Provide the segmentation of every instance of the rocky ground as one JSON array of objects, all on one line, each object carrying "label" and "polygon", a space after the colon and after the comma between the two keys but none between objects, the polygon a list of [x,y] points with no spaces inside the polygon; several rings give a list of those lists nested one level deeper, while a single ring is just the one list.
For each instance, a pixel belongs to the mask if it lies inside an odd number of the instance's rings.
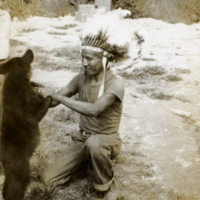
[{"label": "rocky ground", "polygon": [[[200,200],[200,156],[199,152],[200,142],[200,136],[199,132],[200,126],[200,66],[200,24],[189,25],[179,24],[170,24],[152,19],[139,19],[137,20],[127,20],[129,26],[136,30],[142,29],[145,33],[145,42],[142,48],[142,57],[135,62],[129,60],[129,64],[118,64],[112,71],[123,78],[125,85],[124,109],[120,128],[120,132],[123,142],[121,155],[114,162],[115,174],[119,190],[113,194],[113,199],[134,200],[153,200],[158,199],[169,200]],[[84,24],[76,23],[73,17],[67,16],[63,18],[30,18],[25,21],[13,20],[12,40],[11,40],[13,56],[22,55],[28,47],[34,51],[35,59],[32,65],[33,71],[33,80],[45,85],[44,93],[50,93],[57,90],[66,85],[81,68],[80,55],[80,43],[79,36]],[[77,128],[78,115],[62,106],[49,110],[41,124],[42,140],[32,160],[33,170],[32,177],[38,181],[46,162],[50,162],[57,154],[71,142],[69,135]],[[57,199],[95,199],[95,194],[91,187],[91,179],[87,177],[54,194],[49,197],[38,197],[34,199]],[[0,185],[3,181],[3,174],[0,178]],[[90,193],[84,196],[86,189]]]}]

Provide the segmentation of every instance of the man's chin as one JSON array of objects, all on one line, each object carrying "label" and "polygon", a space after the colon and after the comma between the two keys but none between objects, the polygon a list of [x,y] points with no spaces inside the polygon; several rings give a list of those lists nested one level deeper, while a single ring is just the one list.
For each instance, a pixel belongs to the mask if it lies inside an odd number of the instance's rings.
[{"label": "man's chin", "polygon": [[90,76],[92,76],[92,73],[87,71],[85,71],[85,75]]}]

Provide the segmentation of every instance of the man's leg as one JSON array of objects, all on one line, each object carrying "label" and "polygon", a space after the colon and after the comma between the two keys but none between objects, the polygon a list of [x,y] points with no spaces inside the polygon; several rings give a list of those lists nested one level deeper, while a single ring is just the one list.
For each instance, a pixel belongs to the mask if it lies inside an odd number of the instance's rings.
[{"label": "man's leg", "polygon": [[59,155],[55,158],[55,160],[51,163],[49,165],[43,176],[45,184],[52,184],[55,186],[60,186],[64,185],[69,182],[69,180],[79,176],[80,175],[84,173],[87,169],[86,158],[85,160],[84,149],[85,144],[86,143],[78,141],[80,142],[73,143],[65,150]]},{"label": "man's leg", "polygon": [[94,186],[97,191],[107,191],[110,187],[114,179],[114,173],[112,167],[112,159],[113,159],[119,154],[121,145],[122,144],[121,140],[117,134],[109,135],[105,135],[101,134],[103,135],[94,135],[87,139],[85,143],[85,155],[92,165],[94,177]]}]

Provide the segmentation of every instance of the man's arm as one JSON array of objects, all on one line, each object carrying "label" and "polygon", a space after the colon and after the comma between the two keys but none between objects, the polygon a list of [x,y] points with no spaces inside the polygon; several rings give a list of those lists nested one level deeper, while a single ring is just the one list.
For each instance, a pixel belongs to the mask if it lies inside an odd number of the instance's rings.
[{"label": "man's arm", "polygon": [[[83,75],[79,74],[75,76],[67,85],[67,86],[63,88],[55,94],[54,93],[55,97],[57,93],[58,97],[59,95],[62,96],[70,98],[71,97],[77,93],[78,91],[79,79],[83,77],[80,77]],[[60,99],[53,98],[53,100],[50,106],[50,107],[54,107],[60,104],[61,103],[63,103],[58,100]],[[53,97],[53,95],[51,95],[49,96]]]},{"label": "man's arm", "polygon": [[[55,94],[53,95],[56,95],[57,93],[57,95],[66,97],[71,98],[69,97],[73,96],[72,92],[70,91],[68,87],[64,87],[66,88],[63,88]],[[61,103],[63,103],[58,100],[53,98],[53,102],[52,100],[50,107],[49,105],[50,109],[51,107],[55,107]],[[52,95],[49,96],[54,97]]]},{"label": "man's arm", "polygon": [[57,93],[50,96],[54,99],[53,100],[61,103],[73,110],[83,115],[89,116],[93,116],[93,117],[97,116],[107,108],[115,101],[117,97],[113,94],[103,94],[95,103],[91,103],[74,100],[62,95],[61,93]]}]

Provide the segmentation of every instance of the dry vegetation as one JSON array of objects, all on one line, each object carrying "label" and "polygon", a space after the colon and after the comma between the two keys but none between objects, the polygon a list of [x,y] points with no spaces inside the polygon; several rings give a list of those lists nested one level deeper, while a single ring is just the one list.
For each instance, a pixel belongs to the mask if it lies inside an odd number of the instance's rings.
[{"label": "dry vegetation", "polygon": [[131,10],[132,14],[132,18],[149,17],[156,19],[160,19],[170,23],[184,23],[189,24],[193,23],[198,22],[200,21],[200,1],[196,0],[126,0],[120,1],[122,0],[117,0],[114,6],[114,8],[122,7],[120,8]]},{"label": "dry vegetation", "polygon": [[120,69],[118,73],[127,80],[134,80],[134,84],[135,90],[136,91],[141,95],[145,95],[152,99],[169,100],[173,98],[174,98],[174,91],[170,88],[173,87],[174,82],[178,82],[182,80],[182,78],[180,75],[184,72],[181,72],[177,73],[177,70],[167,71],[164,67],[160,66],[148,65],[148,64],[143,67],[135,67],[131,72],[129,71],[121,70]]},{"label": "dry vegetation", "polygon": [[68,14],[74,15],[74,13],[76,9],[73,4],[71,4],[69,0],[59,0],[61,1],[55,0],[36,0],[28,1],[28,3],[25,2],[25,0],[22,7],[21,3],[20,5],[18,0],[15,0],[11,1],[3,1],[3,9],[8,9],[12,18],[17,17],[20,19],[24,19],[27,17],[32,16],[36,16],[55,17],[64,16]]},{"label": "dry vegetation", "polygon": [[[41,131],[41,142],[31,160],[31,183],[28,189],[26,199],[31,200],[96,200],[96,195],[92,183],[92,177],[89,170],[82,178],[73,180],[70,184],[63,188],[54,188],[44,185],[42,179],[42,175],[48,163],[52,161],[61,151],[71,144],[71,135],[77,128],[80,115],[61,105],[55,108],[50,109],[40,125]],[[149,159],[139,149],[142,134],[133,130],[134,139],[130,140],[126,135],[123,141],[125,147],[119,156],[113,161],[116,179],[121,188],[113,196],[113,200],[162,200],[193,199],[193,197],[188,197],[178,193],[173,190],[168,190],[162,187],[157,180],[154,179],[155,169]],[[151,65],[151,59],[143,59],[148,62],[147,66],[135,68],[129,73],[122,70],[118,73],[128,82],[130,79],[139,95],[144,95],[152,99],[166,100],[177,99],[183,102],[189,102],[184,96],[175,96],[171,88],[174,84],[182,81],[182,74],[188,74],[191,72],[186,69],[176,69],[169,71],[160,65]],[[199,21],[198,2],[191,0],[182,3],[179,1],[167,0],[155,1],[157,0],[139,1],[121,1],[121,3],[116,2],[116,8],[120,6],[131,10],[133,14],[132,17],[153,17],[174,23],[181,22],[190,23]],[[48,71],[68,70],[78,72],[81,66],[80,57],[80,52],[76,47],[70,46],[67,49],[63,47],[57,48],[50,50],[36,46],[31,47],[35,54],[35,59],[32,65],[33,69],[40,69]],[[26,11],[30,10],[29,14],[38,14],[50,16],[61,16],[69,11],[62,11],[58,5],[58,1],[54,1],[52,5],[57,5],[57,12],[50,6],[43,7],[44,10],[37,13],[39,5],[27,5]],[[17,49],[27,44],[16,40],[11,40],[11,45]],[[40,90],[45,94],[57,91],[59,88],[49,87]],[[27,33],[37,31],[35,28],[30,27],[21,29],[21,33]],[[67,33],[63,32],[51,31],[47,34],[56,35],[63,35]],[[75,27],[75,25],[67,25],[60,27],[55,27],[62,30]],[[74,7],[69,4],[65,5],[70,6],[74,12]],[[3,172],[1,166],[0,168],[0,176]],[[53,58],[60,58],[59,62]],[[62,4],[63,9],[64,10],[64,5]],[[44,12],[46,8],[48,11]]]},{"label": "dry vegetation", "polygon": [[[88,199],[93,200],[97,199],[95,191],[92,182],[93,182],[90,170],[79,179],[75,179],[70,182],[70,184],[62,188],[53,188],[49,185],[44,185],[42,178],[43,173],[48,163],[50,162],[66,148],[70,145],[71,141],[70,135],[78,128],[79,116],[78,114],[64,106],[61,105],[57,107],[50,109],[40,125],[41,133],[41,142],[31,160],[31,183],[27,191],[26,200],[78,200],[84,200]],[[138,150],[140,145],[141,134],[134,130],[134,142],[133,144],[129,137],[125,137],[123,141],[125,146],[120,155],[113,162],[117,182],[120,187],[118,191],[112,194],[114,200],[138,200],[142,199],[149,200],[157,200],[164,199],[175,200],[179,195],[173,190],[165,190],[154,178],[155,170],[150,160]],[[119,72],[123,78],[134,80],[136,91],[142,95],[145,95],[154,99],[169,99],[173,97],[172,93],[166,94],[167,90],[160,90],[161,86],[167,88],[172,79],[177,79],[176,76],[179,77],[177,71],[171,72],[171,75],[161,66],[152,66],[150,65],[143,68],[136,68],[129,74]],[[33,65],[33,69],[42,69],[47,71],[64,70],[70,70],[78,72],[80,69],[80,53],[78,49],[72,46],[66,50],[65,48],[59,48],[49,51],[41,47],[33,46],[32,49],[35,53],[35,59]],[[26,44],[15,40],[11,40],[11,45],[19,50]],[[49,87],[47,88],[42,88],[41,92],[45,94],[51,93],[57,91],[59,88]],[[59,62],[54,61],[53,57],[65,58],[62,64],[62,60]],[[23,29],[22,32],[31,32],[28,30]],[[66,62],[68,63],[68,67],[66,68]],[[180,70],[179,74],[184,73]],[[1,167],[0,173],[3,173]],[[178,82],[182,79],[178,78]],[[182,195],[180,198],[184,198]]]},{"label": "dry vegetation", "polygon": [[[198,22],[200,21],[200,2],[197,0],[175,0],[177,1],[171,0],[163,0],[159,1],[153,0],[149,0],[148,3],[144,3],[143,9],[144,16],[149,17],[156,18],[154,19],[159,19],[172,23],[184,23],[189,24],[193,23]],[[147,1],[142,1],[145,2]]]},{"label": "dry vegetation", "polygon": [[[71,141],[70,135],[78,128],[79,116],[78,114],[62,105],[57,107],[50,109],[40,125],[41,133],[41,142],[31,160],[31,183],[27,191],[25,200],[84,200],[88,199],[93,200],[97,199],[95,191],[92,182],[93,182],[90,170],[79,179],[71,180],[70,184],[62,188],[54,188],[49,185],[44,185],[42,178],[43,173],[48,163],[50,162],[66,148],[70,145]],[[120,187],[118,191],[112,194],[114,200],[138,200],[142,199],[149,200],[159,200],[163,199],[176,200],[177,198],[184,199],[183,195],[176,194],[173,189],[169,190],[164,188],[154,179],[155,169],[149,159],[139,151],[140,142],[142,135],[136,131],[133,131],[134,139],[125,136],[124,141],[124,147],[120,155],[115,159],[113,163],[117,182]],[[134,80],[136,91],[141,95],[145,95],[153,99],[168,100],[173,98],[173,94],[167,88],[172,81],[181,81],[181,73],[190,73],[184,71],[176,70],[169,72],[161,66],[153,66],[148,64],[144,67],[138,68],[134,68],[132,72],[128,74],[122,71],[118,73],[127,80]],[[33,65],[33,69],[42,69],[47,71],[64,70],[69,70],[78,72],[80,69],[80,53],[77,47],[61,48],[56,48],[50,51],[40,47],[34,46],[32,48],[35,53],[35,59]],[[50,87],[40,89],[44,95],[57,91],[59,88]],[[11,40],[11,45],[20,51],[21,47],[26,44],[15,40]],[[57,63],[53,58],[65,58]],[[23,29],[22,32],[31,32],[28,30]],[[66,69],[66,62],[69,64]],[[152,60],[148,60],[150,64]],[[1,168],[1,174],[3,173]]]},{"label": "dry vegetation", "polygon": [[[134,18],[150,17],[156,19],[160,19],[172,23],[184,23],[189,24],[194,23],[200,21],[200,1],[196,0],[112,0],[112,9],[116,9],[120,7],[123,9],[127,9],[131,11],[132,14],[131,17]],[[75,11],[77,7],[76,3],[79,1],[75,0],[72,1],[68,0],[64,1],[64,0],[59,1],[57,0],[50,0],[46,1],[42,0],[28,1],[29,3],[24,2],[23,7],[19,5],[19,1],[10,1],[4,2],[3,7],[5,9],[10,9],[10,13],[12,17],[16,16],[22,19],[30,16],[38,15],[36,16],[55,17],[64,16],[68,14],[74,15]],[[88,3],[92,3],[95,1],[88,1]]]}]

